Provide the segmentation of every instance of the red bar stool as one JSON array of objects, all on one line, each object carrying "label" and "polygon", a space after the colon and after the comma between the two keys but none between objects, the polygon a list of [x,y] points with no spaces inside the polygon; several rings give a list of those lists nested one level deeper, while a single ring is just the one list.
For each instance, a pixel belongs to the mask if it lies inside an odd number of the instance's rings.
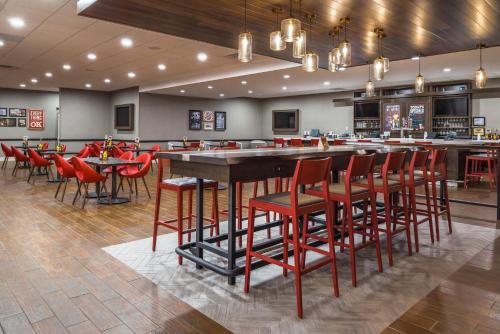
[{"label": "red bar stool", "polygon": [[310,142],[310,146],[313,147],[318,146],[319,142],[319,138],[311,138]]},{"label": "red bar stool", "polygon": [[[409,166],[408,174],[405,174],[405,185],[408,189],[408,197],[409,203],[408,208],[412,215],[412,220],[414,231],[415,251],[419,252],[418,225],[428,222],[429,226],[431,242],[434,243],[434,235],[432,219],[432,213],[428,178],[427,167],[427,163],[429,151],[425,150],[418,151],[414,151]],[[416,188],[423,186],[425,190],[425,202],[418,202],[416,197]],[[399,181],[400,176],[396,174],[389,175],[390,180]],[[418,216],[423,216],[419,221]],[[421,207],[425,205],[425,209]]]},{"label": "red bar stool", "polygon": [[361,143],[370,143],[373,141],[370,139],[358,139],[358,142]]},{"label": "red bar stool", "polygon": [[289,146],[292,147],[302,147],[304,146],[301,138],[291,138]]},{"label": "red bar stool", "polygon": [[278,147],[285,147],[285,139],[283,138],[274,138],[273,141],[275,146]]},{"label": "red bar stool", "polygon": [[[467,189],[468,188],[467,184],[470,179],[480,181],[484,177],[488,178],[490,190],[494,188],[497,183],[496,175],[497,163],[497,150],[487,150],[486,154],[481,154],[467,155],[466,160],[464,182],[464,188]],[[483,173],[484,164],[486,164],[487,171]]]},{"label": "red bar stool", "polygon": [[[193,192],[196,191],[196,178],[183,177],[177,178],[163,179],[164,160],[169,161],[168,159],[160,159],[158,167],[157,187],[154,218],[154,225],[152,250],[156,251],[157,238],[158,232],[158,227],[162,226],[172,230],[177,231],[178,239],[178,247],[183,245],[184,234],[188,235],[188,242],[191,242],[191,233],[196,230],[192,228],[192,219],[197,216],[192,212],[193,196]],[[216,234],[219,235],[218,189],[218,182],[214,181],[204,180],[204,190],[209,188],[212,192],[212,207],[211,218],[202,217],[204,221],[211,223],[205,227],[210,227],[210,236],[213,236],[214,228]],[[166,220],[160,220],[159,216],[161,203],[161,194],[163,190],[174,191],[177,196],[177,218]],[[185,192],[188,192],[188,214],[184,217],[183,202]],[[177,262],[182,266],[183,259],[180,255]],[[188,220],[188,227],[186,231],[184,228],[184,221]]]},{"label": "red bar stool", "polygon": [[[393,264],[392,241],[393,236],[398,233],[405,232],[408,246],[408,256],[412,255],[411,237],[410,228],[411,230],[405,185],[405,173],[404,169],[406,152],[389,152],[381,169],[381,177],[374,179],[374,192],[382,194],[384,203],[384,214],[377,217],[384,220],[386,227],[378,230],[386,233],[387,243],[387,249],[389,264],[391,267]],[[369,188],[369,181],[364,179],[354,185],[358,186]],[[402,207],[399,206],[399,193],[402,197]],[[402,210],[403,218],[401,221],[399,214]],[[394,179],[393,174],[397,174],[398,178]]]},{"label": "red bar stool", "polygon": [[1,168],[2,169],[6,168],[8,161],[8,160],[10,157],[14,157],[14,154],[12,150],[6,145],[2,143],[1,146],[4,156],[5,157],[3,162]]},{"label": "red bar stool", "polygon": [[[446,168],[446,160],[447,148],[441,149],[434,149],[432,153],[432,157],[429,170],[428,179],[431,184],[432,192],[432,213],[434,216],[434,220],[436,231],[436,240],[440,241],[439,221],[439,217],[446,214],[448,225],[449,233],[452,234],[452,229],[451,214],[449,205]],[[443,192],[443,204],[438,204],[437,189],[437,184],[439,181]]]},{"label": "red bar stool", "polygon": [[[333,243],[340,246],[341,251],[347,248],[350,254],[350,259],[352,283],[353,288],[357,286],[356,267],[356,252],[370,245],[375,245],[379,273],[383,271],[376,211],[376,196],[373,185],[373,174],[374,154],[369,155],[353,155],[350,160],[346,172],[344,184],[330,184],[328,188],[328,199],[333,205],[334,211],[331,217],[337,217],[336,209],[341,202],[343,205],[343,216],[341,226],[334,224],[333,227],[334,236],[340,228],[341,238]],[[362,200],[366,217],[369,201],[371,208],[371,220],[369,225],[363,218],[363,223],[359,223],[354,220],[353,213],[354,203]],[[366,177],[368,187],[361,187],[353,185],[351,181],[361,177]],[[321,191],[318,187],[306,191],[306,193],[317,196],[321,196]],[[361,244],[355,244],[354,238],[355,234],[363,236]],[[348,243],[344,238],[347,231]]]},{"label": "red bar stool", "polygon": [[[251,260],[255,257],[269,263],[283,267],[283,275],[286,276],[288,270],[294,271],[295,275],[297,314],[299,318],[303,317],[301,275],[330,263],[334,290],[334,295],[338,297],[339,293],[334,244],[334,237],[330,205],[328,203],[328,179],[331,168],[331,158],[315,160],[299,160],[295,170],[292,183],[291,192],[280,193],[252,198],[250,202],[246,255],[245,282],[244,291],[248,294],[250,286]],[[275,211],[284,216],[283,262],[265,254],[265,250],[258,252],[253,250],[254,239],[255,215],[256,210]],[[324,239],[329,245],[328,251],[308,245],[300,241],[299,222],[299,217],[304,217],[304,222],[308,222],[308,215],[322,210],[326,211],[327,231],[328,236]],[[301,264],[301,252],[306,249],[326,256],[304,268]],[[315,196],[299,193],[299,187],[303,185],[311,185],[322,182],[322,196]],[[289,265],[288,260],[288,251],[289,243],[293,245],[294,265]],[[291,238],[289,230],[290,217],[292,221]]]},{"label": "red bar stool", "polygon": [[15,159],[15,164],[14,168],[12,172],[12,176],[17,176],[17,170],[20,168],[21,164],[28,163],[29,163],[29,158],[22,152],[14,146],[11,146],[11,149],[14,155]]},{"label": "red bar stool", "polygon": [[346,144],[346,140],[340,139],[334,139],[333,144],[334,146],[339,145],[344,145]]}]

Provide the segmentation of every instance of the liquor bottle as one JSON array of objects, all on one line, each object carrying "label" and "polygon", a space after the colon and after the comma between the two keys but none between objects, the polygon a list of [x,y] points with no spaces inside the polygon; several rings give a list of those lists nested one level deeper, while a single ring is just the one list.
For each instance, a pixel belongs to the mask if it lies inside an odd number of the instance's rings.
[{"label": "liquor bottle", "polygon": [[103,150],[102,153],[102,160],[107,160],[108,158],[108,152],[107,148]]}]

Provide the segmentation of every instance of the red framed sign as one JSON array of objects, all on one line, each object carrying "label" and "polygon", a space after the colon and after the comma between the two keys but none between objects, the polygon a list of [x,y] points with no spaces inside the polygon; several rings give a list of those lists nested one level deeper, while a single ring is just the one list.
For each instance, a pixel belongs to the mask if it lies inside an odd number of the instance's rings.
[{"label": "red framed sign", "polygon": [[45,122],[44,115],[44,110],[40,109],[31,109],[29,110],[28,119],[28,129],[31,130],[43,130],[44,128],[44,120]]}]

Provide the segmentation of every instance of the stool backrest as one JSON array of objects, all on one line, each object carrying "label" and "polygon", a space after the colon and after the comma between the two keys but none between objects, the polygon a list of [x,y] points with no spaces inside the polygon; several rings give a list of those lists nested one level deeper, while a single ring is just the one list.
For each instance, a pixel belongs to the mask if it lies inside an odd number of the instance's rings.
[{"label": "stool backrest", "polygon": [[433,176],[436,172],[440,172],[442,177],[446,177],[446,159],[447,149],[445,148],[437,148],[439,149],[434,149],[432,152],[432,158],[430,164],[430,172]]},{"label": "stool backrest", "polygon": [[284,138],[274,138],[273,140],[275,145],[278,146],[276,145],[281,145],[281,147],[284,147],[285,146],[285,142]]},{"label": "stool backrest", "polygon": [[304,159],[297,162],[291,186],[291,197],[292,205],[297,206],[297,199],[299,188],[300,186],[313,185],[320,182],[324,191],[325,202],[327,198],[329,176],[331,171],[332,157],[320,159]]},{"label": "stool backrest", "polygon": [[402,151],[404,152],[390,152],[387,154],[385,162],[382,168],[382,175],[386,175],[390,172],[399,172],[403,170],[404,172],[404,167],[406,155],[406,151]]},{"label": "stool backrest", "polygon": [[295,147],[303,147],[303,143],[301,138],[291,138],[290,143],[289,147],[290,146]]},{"label": "stool backrest", "polygon": [[414,180],[415,172],[417,170],[421,170],[423,174],[424,179],[428,178],[427,177],[427,164],[429,153],[429,151],[425,150],[418,150],[413,152],[412,158],[409,165],[409,172],[410,180]]},{"label": "stool backrest", "polygon": [[355,177],[367,176],[373,172],[373,166],[375,154],[371,154],[367,155],[352,155],[348,166],[346,172],[346,183],[350,183],[351,179]]}]

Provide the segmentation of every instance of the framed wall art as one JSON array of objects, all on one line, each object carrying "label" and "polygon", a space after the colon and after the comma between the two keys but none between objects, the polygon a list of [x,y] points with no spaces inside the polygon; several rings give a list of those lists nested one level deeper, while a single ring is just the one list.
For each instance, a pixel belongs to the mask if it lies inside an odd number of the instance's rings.
[{"label": "framed wall art", "polygon": [[8,116],[8,108],[0,108],[0,117],[4,117]]},{"label": "framed wall art", "polygon": [[26,118],[18,118],[17,121],[17,126],[20,127],[26,127]]},{"label": "framed wall art", "polygon": [[203,122],[203,130],[211,131],[214,130],[214,123],[212,122]]},{"label": "framed wall art", "polygon": [[188,118],[189,126],[189,130],[201,130],[202,126],[202,111],[198,110],[189,110],[189,120]]},{"label": "framed wall art", "polygon": [[26,117],[27,111],[26,113],[26,109],[18,108],[10,108],[9,111],[9,117]]},{"label": "framed wall art", "polygon": [[215,126],[214,130],[217,131],[225,131],[226,129],[226,112],[222,112],[216,111],[215,114]]},{"label": "framed wall art", "polygon": [[44,114],[44,110],[40,109],[31,109],[29,110],[28,119],[28,129],[31,130],[43,130],[44,128],[44,120],[45,122]]},{"label": "framed wall art", "polygon": [[15,118],[0,118],[0,127],[16,127],[17,123],[17,119]]},{"label": "framed wall art", "polygon": [[203,122],[214,122],[214,112],[212,111],[203,111]]}]

